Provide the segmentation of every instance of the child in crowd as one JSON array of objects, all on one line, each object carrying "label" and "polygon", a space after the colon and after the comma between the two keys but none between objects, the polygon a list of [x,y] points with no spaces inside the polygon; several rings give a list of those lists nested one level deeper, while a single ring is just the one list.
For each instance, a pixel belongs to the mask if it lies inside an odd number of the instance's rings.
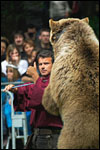
[{"label": "child in crowd", "polygon": [[[8,64],[7,67],[6,71],[7,73],[7,78],[8,82],[16,82],[14,81],[18,82],[19,81],[20,82],[21,81],[20,74],[18,71],[18,69],[15,65],[11,64]],[[7,93],[7,97],[4,111],[6,117],[7,125],[7,126],[9,130],[12,126],[11,111],[11,100],[9,95]],[[31,113],[31,111],[27,111],[26,114],[27,120],[28,132],[29,136],[31,134],[31,130],[29,122]],[[20,115],[22,113],[23,112],[18,112],[16,113]],[[13,93],[12,94],[13,96]]]}]

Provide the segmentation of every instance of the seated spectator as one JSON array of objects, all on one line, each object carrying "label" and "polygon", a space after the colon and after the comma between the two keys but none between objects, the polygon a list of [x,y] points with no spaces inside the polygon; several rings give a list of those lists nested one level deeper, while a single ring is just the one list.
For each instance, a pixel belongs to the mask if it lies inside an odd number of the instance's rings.
[{"label": "seated spectator", "polygon": [[[11,64],[8,64],[7,67],[6,71],[7,73],[7,78],[8,82],[12,82],[17,81],[15,82],[20,81],[21,81],[20,74],[18,71],[18,69],[15,65]],[[11,100],[9,95],[7,94],[5,107],[4,110],[7,123],[7,127],[10,129],[12,126],[11,111]],[[31,112],[32,111],[27,111],[26,113],[27,121],[28,129],[28,133],[31,134],[31,129],[29,123]],[[21,114],[21,112],[17,112],[17,114]],[[12,94],[13,96],[13,93]],[[21,129],[20,130],[21,132]]]},{"label": "seated spectator", "polygon": [[[34,64],[32,57],[32,52],[33,54],[34,55],[35,55],[36,58],[36,50],[33,49],[35,48],[35,45],[33,41],[31,40],[25,40],[23,46],[24,52],[25,50],[26,56],[25,58],[28,62],[28,66],[32,65],[31,66]],[[34,50],[34,53],[32,51]]]},{"label": "seated spectator", "polygon": [[36,33],[37,35],[37,30],[35,25],[31,24],[29,24],[27,28],[27,30],[24,34],[25,38],[25,40],[32,40],[35,44],[37,42]]},{"label": "seated spectator", "polygon": [[36,57],[38,52],[35,48],[33,51],[32,49],[32,55],[31,53],[32,57],[32,64],[31,66],[35,66],[33,64],[36,60]]},{"label": "seated spectator", "polygon": [[[12,64],[8,64],[6,67],[7,69],[6,70],[7,74],[7,78],[8,82],[21,81],[20,79],[20,75],[18,71],[18,68]],[[11,112],[11,106],[10,107],[9,102],[11,104],[11,100],[9,95],[7,93],[7,100],[5,101],[7,101],[5,105],[5,114],[7,122],[8,129],[9,128],[13,127],[12,126]]]},{"label": "seated spectator", "polygon": [[[30,44],[26,44],[24,48],[28,56],[28,60],[31,71],[33,71],[33,68],[37,70],[36,76],[38,76],[39,73],[36,67],[36,63],[34,62],[36,62],[35,58],[36,60],[37,50],[35,49],[32,50],[32,48],[33,46],[28,45]],[[34,78],[31,76],[25,73],[22,77],[21,80],[24,82],[35,82]],[[32,67],[33,66],[35,67]]]},{"label": "seated spectator", "polygon": [[14,44],[10,44],[7,49],[6,60],[2,61],[1,65],[2,67],[2,72],[6,75],[7,75],[6,72],[6,67],[8,64],[9,63],[10,63],[17,66],[18,68],[18,70],[21,76],[22,75],[27,71],[28,66],[28,62],[25,60],[21,59],[21,56],[19,50]]},{"label": "seated spectator", "polygon": [[6,52],[9,42],[9,40],[5,37],[1,37],[1,62],[6,59]]},{"label": "seated spectator", "polygon": [[39,52],[39,50],[46,49],[52,51],[52,47],[50,43],[50,39],[49,41],[50,37],[50,33],[49,29],[45,28],[40,30],[39,41],[37,45],[36,44],[36,48]]},{"label": "seated spectator", "polygon": [[20,76],[20,74],[18,70],[18,67],[12,64],[8,64],[6,67],[6,70],[8,82],[21,81]]},{"label": "seated spectator", "polygon": [[19,50],[21,55],[21,58],[24,59],[25,55],[25,53],[23,49],[24,37],[24,35],[22,31],[20,29],[19,31],[15,31],[13,34],[13,42]]}]

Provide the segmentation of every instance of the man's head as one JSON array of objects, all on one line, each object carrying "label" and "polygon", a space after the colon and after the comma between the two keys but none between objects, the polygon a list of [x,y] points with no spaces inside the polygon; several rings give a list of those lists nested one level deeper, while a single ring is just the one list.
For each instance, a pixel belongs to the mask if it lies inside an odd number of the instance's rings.
[{"label": "man's head", "polygon": [[49,29],[41,29],[39,39],[43,44],[47,44],[51,41],[49,39],[50,37],[50,33]]},{"label": "man's head", "polygon": [[3,53],[5,53],[7,48],[9,44],[9,40],[5,37],[1,37],[1,56],[5,54]]},{"label": "man's head", "polygon": [[27,28],[27,32],[29,37],[32,38],[36,35],[36,28],[33,24],[29,24]]},{"label": "man's head", "polygon": [[38,66],[38,68],[40,72],[41,75],[43,76],[47,76],[51,73],[51,69],[54,61],[54,57],[53,52],[52,52],[48,50],[44,50],[40,51],[37,55],[37,58],[36,58]]},{"label": "man's head", "polygon": [[24,35],[22,31],[16,31],[14,34],[14,42],[16,46],[22,46],[24,41]]}]

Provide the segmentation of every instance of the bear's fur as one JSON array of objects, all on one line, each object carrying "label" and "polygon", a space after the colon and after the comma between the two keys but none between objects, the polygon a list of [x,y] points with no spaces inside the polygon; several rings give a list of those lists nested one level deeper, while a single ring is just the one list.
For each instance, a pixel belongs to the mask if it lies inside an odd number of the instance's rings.
[{"label": "bear's fur", "polygon": [[51,29],[50,34],[50,40],[53,47],[55,59],[52,69],[50,78],[50,82],[48,86],[45,90],[42,103],[46,110],[50,113],[54,115],[60,115],[62,119],[63,123],[63,127],[60,134],[58,141],[58,149],[99,149],[99,43],[92,28],[88,25],[89,19],[87,18],[82,19],[72,18],[62,19],[58,21],[54,21],[50,18],[49,24]]}]

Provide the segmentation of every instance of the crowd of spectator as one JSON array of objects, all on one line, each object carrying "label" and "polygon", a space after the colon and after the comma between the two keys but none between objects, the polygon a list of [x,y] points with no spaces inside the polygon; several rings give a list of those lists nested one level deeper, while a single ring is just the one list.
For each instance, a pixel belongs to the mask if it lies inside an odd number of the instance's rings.
[{"label": "crowd of spectator", "polygon": [[[11,43],[9,39],[6,38],[8,37],[1,37],[1,81],[2,83],[7,82],[9,85],[11,81],[12,82],[35,82],[32,76],[28,75],[27,72],[28,68],[34,66],[36,62],[36,56],[38,52],[44,50],[48,50],[53,51],[52,47],[49,40],[50,32],[48,28],[43,28],[39,31],[37,32],[35,27],[33,25],[29,25],[29,26],[26,32],[24,34],[21,30],[13,32],[13,42]],[[9,131],[11,131],[12,124],[11,117],[11,100],[9,96],[5,93],[3,91],[2,96],[2,103],[3,121],[4,147],[7,143],[7,138],[9,135]],[[31,129],[29,123],[31,112],[32,111],[27,111],[26,113],[28,128],[28,133],[30,136],[31,132]],[[3,88],[4,90],[4,85],[0,88]],[[39,74],[38,68],[37,70],[38,74]],[[20,111],[19,114],[21,113]]]}]

